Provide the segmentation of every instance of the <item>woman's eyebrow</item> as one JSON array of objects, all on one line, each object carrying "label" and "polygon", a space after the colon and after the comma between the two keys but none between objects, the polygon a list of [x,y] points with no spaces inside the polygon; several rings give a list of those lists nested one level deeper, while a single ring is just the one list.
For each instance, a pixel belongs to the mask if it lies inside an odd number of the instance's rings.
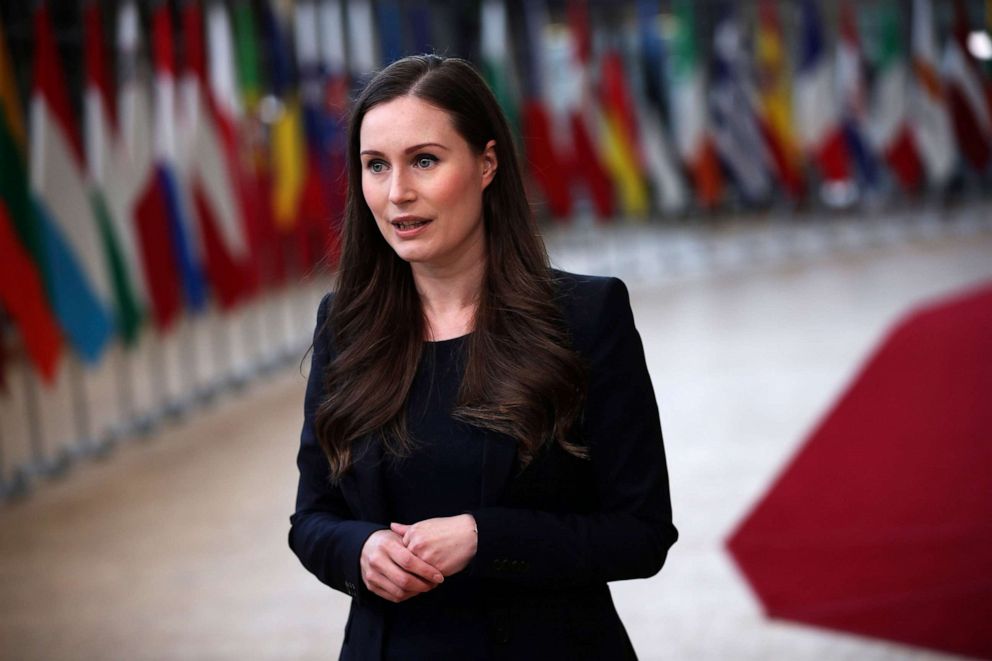
[{"label": "woman's eyebrow", "polygon": [[[446,150],[449,150],[449,148],[439,143],[431,142],[427,142],[411,146],[405,149],[404,152],[408,154],[428,147],[434,147]],[[384,154],[377,150],[368,149],[360,151],[360,155],[364,155],[383,156]]]}]

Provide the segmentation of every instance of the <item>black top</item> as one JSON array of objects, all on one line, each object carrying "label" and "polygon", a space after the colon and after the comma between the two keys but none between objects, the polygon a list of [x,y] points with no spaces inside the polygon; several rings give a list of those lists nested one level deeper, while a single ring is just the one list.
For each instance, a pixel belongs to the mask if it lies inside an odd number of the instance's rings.
[{"label": "black top", "polygon": [[465,340],[465,336],[445,341],[425,343],[420,364],[411,387],[407,408],[407,427],[414,446],[409,456],[387,460],[383,477],[389,513],[394,521],[410,524],[429,518],[452,516],[474,510],[479,507],[482,466],[482,438],[478,430],[451,417],[464,369],[463,359]]},{"label": "black top", "polygon": [[[407,457],[386,460],[383,470],[383,483],[390,520],[410,524],[429,518],[453,516],[479,508],[483,460],[483,437],[480,431],[451,417],[464,371],[464,348],[466,336],[443,341],[426,343],[411,389],[407,407],[407,427],[415,447]],[[387,605],[390,612],[386,627],[383,659],[483,659],[486,651],[479,646],[487,637],[481,609],[463,575],[454,575],[431,591],[400,603]]]},{"label": "black top", "polygon": [[[429,420],[451,409],[422,401],[421,453],[408,458],[400,480],[374,433],[355,441],[353,464],[338,482],[329,479],[329,466],[317,440],[315,415],[328,387],[325,372],[338,353],[326,321],[335,300],[329,294],[320,305],[297,464],[300,474],[295,511],[290,518],[289,544],[306,568],[326,584],[353,597],[340,658],[380,661],[387,654],[395,658],[562,659],[634,659],[634,651],[613,605],[607,582],[651,576],[660,570],[678,533],[673,525],[666,464],[657,405],[625,287],[619,279],[576,275],[555,271],[556,299],[572,346],[588,369],[587,400],[573,441],[587,448],[589,457],[581,460],[550,443],[522,470],[516,456],[516,440],[500,433],[473,430],[462,439],[458,434],[424,434],[438,426]],[[361,578],[360,551],[370,535],[395,521],[456,512],[477,500],[471,512],[478,526],[478,551],[464,571],[445,580],[440,587],[395,606],[368,591]],[[423,484],[438,467],[428,457],[446,447],[474,448],[476,437],[481,448],[481,468],[474,450],[444,454],[443,462],[458,462],[464,475],[445,467],[443,491],[425,495]],[[438,399],[453,397],[451,380],[443,374],[441,352],[460,343],[436,345],[432,371]],[[477,497],[473,492],[474,473],[479,475]],[[413,498],[412,483],[423,482]],[[417,389],[414,396],[436,391]]]}]

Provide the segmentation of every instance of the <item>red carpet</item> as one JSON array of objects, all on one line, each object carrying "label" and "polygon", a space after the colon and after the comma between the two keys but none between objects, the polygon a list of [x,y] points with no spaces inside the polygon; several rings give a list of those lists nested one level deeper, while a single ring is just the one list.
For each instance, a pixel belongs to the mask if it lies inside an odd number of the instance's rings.
[{"label": "red carpet", "polygon": [[992,283],[911,312],[885,339],[851,385],[727,542],[731,553],[770,616],[971,656],[992,658]]}]

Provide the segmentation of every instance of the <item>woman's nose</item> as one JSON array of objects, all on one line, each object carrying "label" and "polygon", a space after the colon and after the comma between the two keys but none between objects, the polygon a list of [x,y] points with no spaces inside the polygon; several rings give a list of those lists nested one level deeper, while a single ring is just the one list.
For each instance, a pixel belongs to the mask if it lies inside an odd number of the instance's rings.
[{"label": "woman's nose", "polygon": [[391,179],[389,193],[389,201],[394,204],[400,204],[411,201],[416,198],[416,194],[408,175],[400,171],[395,171]]}]

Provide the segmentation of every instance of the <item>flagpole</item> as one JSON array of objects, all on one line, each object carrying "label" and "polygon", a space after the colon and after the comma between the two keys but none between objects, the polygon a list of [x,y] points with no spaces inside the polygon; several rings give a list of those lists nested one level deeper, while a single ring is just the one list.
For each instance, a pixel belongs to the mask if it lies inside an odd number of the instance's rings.
[{"label": "flagpole", "polygon": [[25,405],[28,425],[30,446],[33,459],[30,468],[30,472],[36,475],[51,477],[63,474],[68,468],[70,461],[69,453],[61,452],[54,458],[45,458],[44,442],[38,403],[37,379],[32,370],[24,369]]},{"label": "flagpole", "polygon": [[19,467],[13,469],[13,473],[8,480],[4,450],[5,446],[2,431],[2,427],[0,427],[0,500],[12,500],[26,495],[29,489],[29,483],[24,470]]},{"label": "flagpole", "polygon": [[76,434],[75,447],[72,451],[76,458],[90,456],[98,456],[105,455],[110,449],[110,443],[103,444],[97,443],[93,434],[89,403],[83,378],[83,368],[77,357],[71,357],[68,362],[68,370],[71,392],[73,411],[76,425]]},{"label": "flagpole", "polygon": [[214,362],[217,375],[215,382],[218,390],[232,390],[235,382],[231,357],[230,336],[228,329],[227,317],[222,315],[212,325],[212,338],[214,346]]},{"label": "flagpole", "polygon": [[[174,403],[174,412],[177,417],[188,413],[198,398],[198,385],[196,381],[196,376],[197,353],[195,343],[195,334],[193,330],[193,319],[188,312],[183,318],[180,333],[185,337],[186,341],[182,343],[184,350],[180,352],[180,396]],[[186,380],[185,387],[182,382]]]},{"label": "flagpole", "polygon": [[155,398],[158,402],[158,411],[154,416],[158,418],[165,416],[179,418],[182,412],[179,406],[169,398],[164,353],[164,342],[157,331],[148,355],[151,365],[152,387]]},{"label": "flagpole", "polygon": [[242,386],[262,371],[260,353],[261,349],[259,327],[261,307],[261,296],[256,293],[256,298],[249,303],[250,307],[243,316],[239,324],[243,337],[246,355],[246,370],[237,373],[236,378],[237,385]]},{"label": "flagpole", "polygon": [[122,347],[122,351],[117,361],[117,375],[118,397],[121,415],[121,421],[116,430],[111,431],[112,442],[116,442],[130,433],[146,434],[150,431],[152,424],[149,416],[137,414],[133,393],[134,381],[132,371],[132,365],[135,348]]}]

